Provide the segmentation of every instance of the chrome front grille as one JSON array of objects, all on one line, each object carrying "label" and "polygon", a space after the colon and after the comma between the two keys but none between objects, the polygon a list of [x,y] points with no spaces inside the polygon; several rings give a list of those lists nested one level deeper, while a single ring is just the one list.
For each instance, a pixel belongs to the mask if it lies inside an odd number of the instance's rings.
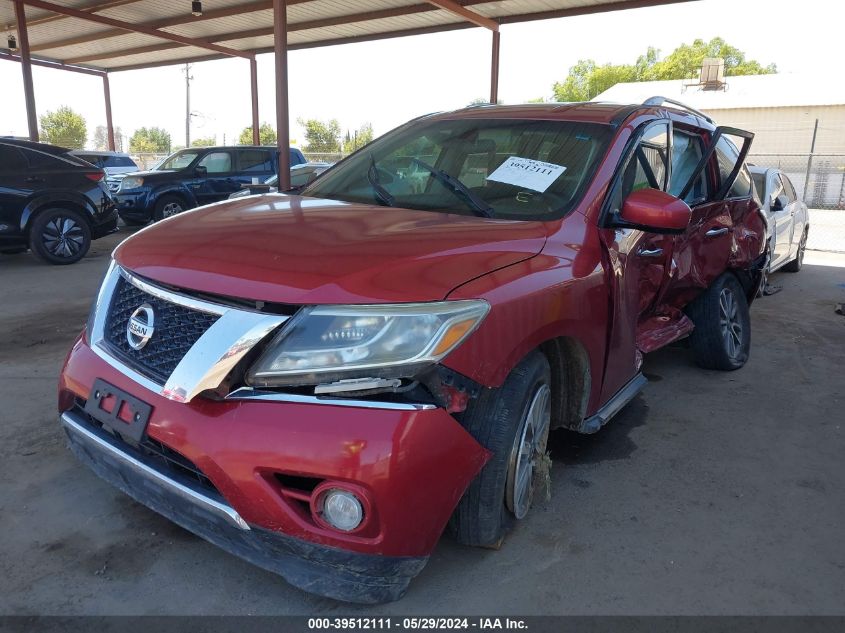
[{"label": "chrome front grille", "polygon": [[[219,316],[173,303],[147,293],[121,277],[118,281],[113,294],[105,324],[104,337],[111,351],[141,373],[163,385],[174,371],[179,363],[207,330],[218,320]],[[155,313],[154,333],[142,349],[136,350],[130,346],[127,336],[127,327],[131,316],[138,307],[145,304],[150,305]]]}]

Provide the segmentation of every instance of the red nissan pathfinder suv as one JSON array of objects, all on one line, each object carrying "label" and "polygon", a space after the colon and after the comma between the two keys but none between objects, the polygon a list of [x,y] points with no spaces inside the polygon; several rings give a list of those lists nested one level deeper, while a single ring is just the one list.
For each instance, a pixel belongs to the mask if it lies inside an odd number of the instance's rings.
[{"label": "red nissan pathfinder suv", "polygon": [[705,115],[658,98],[632,107],[597,103],[477,107],[419,118],[383,136],[331,169],[297,195],[267,194],[202,207],[146,228],[118,246],[85,328],[70,353],[60,377],[59,411],[73,451],[85,464],[125,493],[209,541],[312,592],[342,600],[375,603],[401,598],[447,527],[462,544],[496,547],[512,524],[524,518],[549,471],[546,444],[550,428],[595,433],[643,388],[642,355],[686,336],[700,366],[731,371],[747,362],[750,343],[749,303],[757,291],[763,265],[766,229],[744,161],[752,134],[717,126]]}]

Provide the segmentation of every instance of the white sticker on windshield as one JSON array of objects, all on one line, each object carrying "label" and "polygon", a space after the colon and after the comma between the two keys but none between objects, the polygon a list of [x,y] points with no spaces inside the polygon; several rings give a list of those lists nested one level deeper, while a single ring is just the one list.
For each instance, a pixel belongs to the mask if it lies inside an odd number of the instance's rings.
[{"label": "white sticker on windshield", "polygon": [[487,179],[533,190],[542,193],[567,169],[563,166],[520,157],[512,156],[499,166]]}]

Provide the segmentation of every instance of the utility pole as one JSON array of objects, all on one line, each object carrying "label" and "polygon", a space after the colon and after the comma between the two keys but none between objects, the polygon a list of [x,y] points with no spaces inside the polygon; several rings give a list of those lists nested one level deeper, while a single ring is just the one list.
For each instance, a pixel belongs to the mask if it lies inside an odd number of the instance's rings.
[{"label": "utility pole", "polygon": [[803,196],[803,201],[810,206],[809,197],[809,185],[812,167],[816,144],[819,121],[818,117],[815,122],[811,144],[810,153],[808,160],[805,178]]},{"label": "utility pole", "polygon": [[186,84],[186,127],[185,148],[190,147],[190,129],[191,119],[190,96],[190,83],[193,78],[190,73],[191,65],[186,63],[184,68]]}]

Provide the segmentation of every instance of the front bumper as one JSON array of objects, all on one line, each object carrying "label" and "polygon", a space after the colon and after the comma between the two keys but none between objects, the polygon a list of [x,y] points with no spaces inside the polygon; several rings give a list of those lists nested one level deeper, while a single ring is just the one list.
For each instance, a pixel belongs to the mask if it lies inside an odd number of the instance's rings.
[{"label": "front bumper", "polygon": [[292,538],[280,533],[248,525],[237,512],[221,499],[212,497],[203,491],[165,475],[147,463],[142,454],[133,452],[117,442],[108,434],[91,427],[82,416],[74,412],[65,412],[61,418],[71,449],[77,458],[103,479],[146,506],[224,550],[267,570],[278,574],[294,585],[320,595],[346,601],[375,604],[397,600],[404,594],[411,579],[419,573],[427,562],[427,557],[389,557],[361,554],[323,546]]},{"label": "front bumper", "polygon": [[[174,402],[140,385],[95,352],[80,337],[71,352],[61,376],[59,408],[75,454],[96,473],[142,503],[233,554],[283,576],[294,585],[311,592],[342,600],[371,603],[398,599],[427,560],[464,490],[486,461],[489,454],[446,411],[434,408],[420,410],[349,406],[324,402],[282,402],[257,399],[216,401],[198,397],[188,403]],[[214,486],[182,490],[157,476],[141,473],[127,456],[143,463],[124,442],[107,447],[99,440],[109,441],[109,434],[89,425],[87,434],[80,430],[78,401],[87,399],[97,377],[153,406],[146,435],[192,462]],[[363,490],[373,505],[369,529],[358,533],[340,533],[316,524],[285,495],[278,478],[280,474],[346,484]]]},{"label": "front bumper", "polygon": [[147,221],[151,218],[150,199],[150,192],[141,188],[138,192],[128,193],[120,193],[112,194],[117,205],[118,212],[121,218],[138,221],[142,220]]}]

